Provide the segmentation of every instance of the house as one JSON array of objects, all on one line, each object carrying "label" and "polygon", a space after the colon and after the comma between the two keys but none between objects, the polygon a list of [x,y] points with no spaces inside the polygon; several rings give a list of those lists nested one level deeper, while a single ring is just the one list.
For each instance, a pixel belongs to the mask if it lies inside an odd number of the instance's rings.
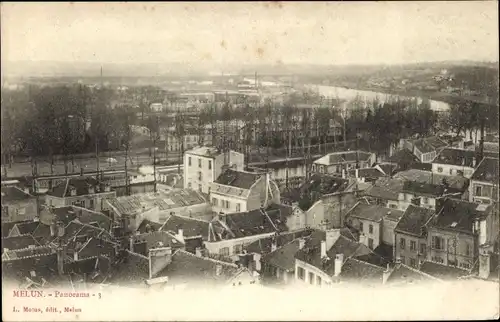
[{"label": "house", "polygon": [[294,280],[295,272],[295,254],[305,246],[305,238],[297,238],[279,247],[261,257],[262,267],[262,274],[263,282],[281,282],[285,284]]},{"label": "house", "polygon": [[31,234],[23,234],[25,235],[21,235],[10,237],[6,237],[1,239],[2,254],[6,251],[15,250],[32,247],[41,246],[33,237]]},{"label": "house", "polygon": [[369,248],[362,244],[345,237],[340,233],[340,229],[332,229],[322,233],[314,234],[308,239],[303,247],[295,254],[295,281],[299,284],[305,284],[321,286],[327,286],[340,281],[340,276],[345,263],[352,258],[357,259],[363,257],[370,256],[373,252]]},{"label": "house", "polygon": [[96,179],[89,177],[78,177],[74,178],[69,178],[54,187],[47,192],[45,199],[45,203],[51,206],[58,207],[75,205],[97,211],[106,210],[105,200],[117,197],[116,196],[116,192],[111,190],[109,186],[102,184]]},{"label": "house", "polygon": [[286,188],[291,189],[298,188],[303,181],[306,175],[306,162],[305,158],[291,158],[287,160],[278,160],[270,161],[267,163],[253,163],[252,166],[270,171],[270,179],[274,181],[279,187],[282,193]]},{"label": "house", "polygon": [[413,154],[410,150],[406,149],[402,149],[397,151],[393,154],[390,157],[386,162],[394,166],[395,168],[394,172],[400,171],[404,171],[409,169],[414,168],[415,165],[420,163],[420,161],[417,156]]},{"label": "house", "polygon": [[499,158],[491,158],[487,157],[481,161],[470,178],[469,193],[469,202],[490,203],[498,201],[499,164]]},{"label": "house", "polygon": [[480,245],[492,245],[498,237],[499,218],[498,209],[495,205],[488,205],[472,203],[467,201],[449,198],[445,198],[444,200],[440,201],[438,210],[428,224],[428,241],[430,245],[428,260],[435,263],[468,271],[472,269],[478,259]]},{"label": "house", "polygon": [[471,177],[477,164],[480,163],[476,159],[476,154],[474,151],[452,148],[444,148],[437,156],[432,162],[432,172],[439,174],[446,174],[452,176],[463,176],[467,178]]},{"label": "house", "polygon": [[280,194],[279,189],[275,182],[269,179],[269,173],[257,173],[245,171],[240,171],[231,169],[227,169],[211,184],[210,195],[213,211],[217,213],[221,213],[242,212],[255,210],[262,207],[266,207],[270,204],[280,202]]},{"label": "house", "polygon": [[234,151],[223,152],[213,147],[199,147],[186,151],[184,155],[183,169],[184,187],[190,189],[196,190],[210,195],[211,182],[212,184],[224,171],[227,167],[236,170],[243,170],[244,166],[244,155]]},{"label": "house", "polygon": [[136,234],[129,237],[129,250],[132,252],[147,256],[150,249],[161,247],[170,247],[174,251],[177,249],[185,249],[185,244],[183,238],[177,237],[170,233],[166,231],[152,231],[147,233]]},{"label": "house", "polygon": [[11,221],[33,220],[37,214],[37,197],[30,194],[28,189],[22,190],[16,187],[1,187],[1,196],[2,210],[1,214],[2,222]]},{"label": "house", "polygon": [[311,171],[316,173],[333,174],[341,176],[350,170],[356,168],[360,169],[372,167],[375,162],[375,154],[358,150],[354,151],[335,152],[328,154],[320,158],[313,162],[312,169]]},{"label": "house", "polygon": [[205,196],[197,191],[186,189],[181,190],[165,191],[159,191],[155,193],[148,193],[125,196],[110,199],[106,201],[107,205],[114,219],[118,221],[119,218],[129,218],[130,222],[130,228],[133,232],[138,228],[142,221],[146,218],[152,221],[162,223],[171,215],[180,215],[202,219],[211,219],[212,217],[210,206]]},{"label": "house", "polygon": [[405,180],[397,177],[392,178],[382,177],[377,180],[372,186],[360,193],[360,195],[368,200],[372,204],[376,204],[393,209],[396,209],[404,211],[406,206],[407,205],[399,202],[399,194],[402,190],[404,185]]},{"label": "house", "polygon": [[460,199],[461,195],[461,192],[443,185],[439,185],[410,181],[405,181],[402,189],[398,196],[398,200],[400,209],[405,209],[411,204],[430,209],[436,209],[436,205],[437,199],[446,196],[454,196]]},{"label": "house", "polygon": [[415,285],[420,284],[424,284],[440,282],[442,281],[438,278],[421,271],[414,268],[401,263],[397,263],[394,265],[390,265],[388,269],[385,273],[384,280],[384,284],[391,286],[405,286],[409,284]]},{"label": "house", "polygon": [[214,221],[221,225],[225,230],[220,233],[219,239],[211,240],[205,242],[205,246],[210,254],[217,254],[224,258],[230,258],[234,261],[237,261],[245,246],[259,239],[269,237],[277,233],[285,232],[294,229],[304,229],[306,226],[299,223],[304,223],[303,217],[296,222],[297,213],[290,207],[273,204],[266,208],[261,208],[246,212],[238,213],[220,214]]},{"label": "house", "polygon": [[427,260],[429,248],[427,234],[427,226],[435,212],[434,210],[413,205],[409,205],[400,219],[395,229],[395,236],[394,253],[396,260],[402,264],[410,266],[415,268],[419,268],[421,263]]},{"label": "house", "polygon": [[393,217],[401,217],[403,212],[395,209],[388,208],[378,205],[373,205],[359,202],[351,209],[350,209],[346,215],[348,225],[357,229],[363,236],[361,242],[372,250],[374,250],[383,243],[384,223],[384,217],[389,215]]},{"label": "house", "polygon": [[422,163],[431,163],[440,152],[444,148],[448,146],[448,143],[435,136],[431,136],[431,137],[415,139],[401,139],[400,146],[412,152],[418,159]]},{"label": "house", "polygon": [[462,176],[452,176],[447,174],[443,174],[435,173],[431,171],[427,171],[418,169],[409,169],[411,170],[401,171],[394,175],[394,178],[404,179],[402,180],[406,181],[411,181],[423,183],[427,183],[435,185],[440,185],[445,186],[451,189],[464,193],[468,191],[469,185],[469,179]]},{"label": "house", "polygon": [[478,277],[482,279],[493,281],[498,283],[500,276],[500,263],[499,259],[500,257],[499,244],[500,238],[496,238],[498,239],[492,244],[484,244],[479,247],[479,266]]},{"label": "house", "polygon": [[374,182],[381,177],[389,176],[382,171],[380,167],[372,167],[370,168],[366,168],[349,170],[348,175],[353,178],[360,181],[361,182],[373,183]]}]

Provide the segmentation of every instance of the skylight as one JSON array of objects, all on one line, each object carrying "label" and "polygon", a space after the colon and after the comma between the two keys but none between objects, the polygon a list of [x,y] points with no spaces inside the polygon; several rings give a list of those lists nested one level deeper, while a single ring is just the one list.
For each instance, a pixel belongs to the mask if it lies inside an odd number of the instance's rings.
[{"label": "skylight", "polygon": [[456,227],[456,226],[458,223],[457,222],[453,222],[450,226],[452,227]]}]

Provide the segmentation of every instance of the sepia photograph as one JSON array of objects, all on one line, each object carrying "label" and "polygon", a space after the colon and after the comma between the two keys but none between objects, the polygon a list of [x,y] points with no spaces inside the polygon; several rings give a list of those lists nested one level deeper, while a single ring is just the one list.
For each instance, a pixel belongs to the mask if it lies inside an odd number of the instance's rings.
[{"label": "sepia photograph", "polygon": [[324,321],[484,320],[500,318],[499,103],[499,60],[498,1],[435,1],[202,2],[1,2],[1,177],[2,321]]}]

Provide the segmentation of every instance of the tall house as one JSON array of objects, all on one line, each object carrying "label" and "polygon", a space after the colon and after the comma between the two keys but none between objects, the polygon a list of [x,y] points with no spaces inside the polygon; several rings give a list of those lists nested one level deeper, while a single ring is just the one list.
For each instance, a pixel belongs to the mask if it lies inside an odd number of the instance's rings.
[{"label": "tall house", "polygon": [[485,203],[488,204],[498,200],[499,163],[499,159],[486,157],[482,160],[477,167],[472,175],[469,187],[469,202]]},{"label": "tall house", "polygon": [[237,170],[243,170],[244,166],[244,155],[234,151],[223,152],[213,147],[198,147],[185,152],[184,157],[184,187],[190,189],[196,190],[210,195],[211,183],[215,181],[226,168],[231,168]]}]

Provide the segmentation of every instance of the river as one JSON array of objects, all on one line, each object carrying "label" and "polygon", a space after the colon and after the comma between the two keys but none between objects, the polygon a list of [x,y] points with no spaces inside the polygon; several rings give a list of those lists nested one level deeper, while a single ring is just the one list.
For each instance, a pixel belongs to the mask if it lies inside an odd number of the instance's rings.
[{"label": "river", "polygon": [[[368,102],[378,99],[382,103],[386,101],[390,97],[394,98],[398,97],[403,99],[416,98],[409,96],[404,96],[371,91],[354,89],[332,86],[309,84],[304,86],[326,97],[334,98],[338,97],[340,99],[350,101],[358,97]],[[449,110],[449,104],[441,101],[429,100],[431,109],[437,112],[443,112]],[[421,97],[416,97],[419,104],[423,101]]]}]

